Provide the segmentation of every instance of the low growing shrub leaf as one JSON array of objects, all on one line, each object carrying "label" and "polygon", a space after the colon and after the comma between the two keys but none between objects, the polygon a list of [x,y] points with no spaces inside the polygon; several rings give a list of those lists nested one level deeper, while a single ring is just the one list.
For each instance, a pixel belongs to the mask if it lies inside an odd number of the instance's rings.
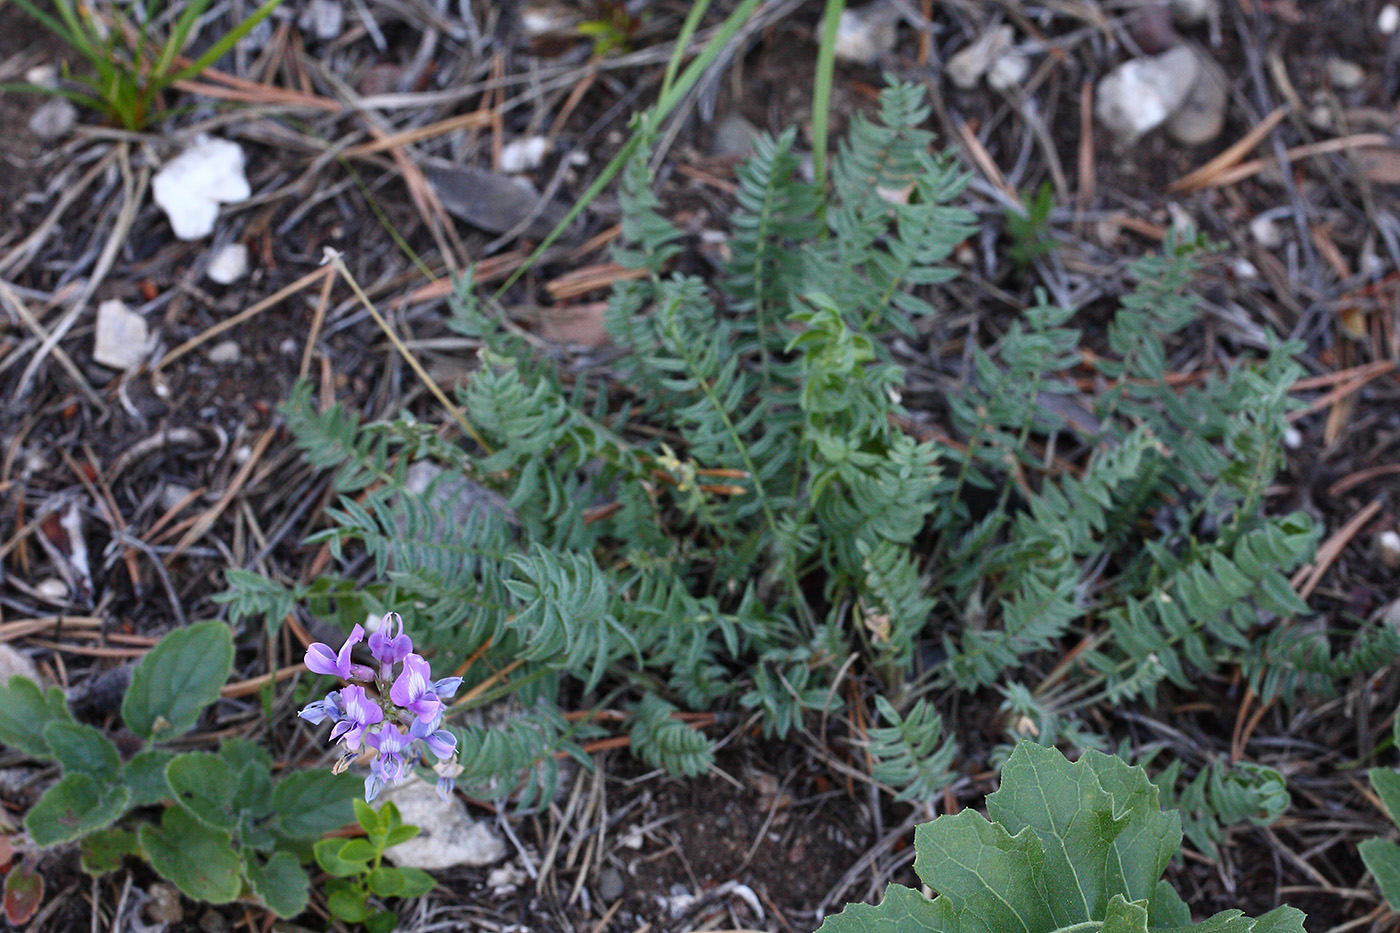
[{"label": "low growing shrub leaf", "polygon": [[206,752],[192,752],[177,756],[166,766],[166,778],[175,800],[199,821],[215,829],[232,830],[238,821],[232,810],[232,803],[237,786],[233,769],[221,756]]},{"label": "low growing shrub leaf", "polygon": [[142,738],[159,741],[175,738],[193,728],[204,708],[213,703],[229,676],[233,658],[232,636],[227,623],[211,620],[172,631],[144,656],[136,668],[122,705],[122,716],[128,728]]},{"label": "low growing shrub leaf", "polygon": [[144,825],[139,830],[140,842],[155,870],[190,898],[215,904],[228,903],[237,898],[242,888],[242,864],[232,847],[231,834],[203,825],[181,807],[173,806],[163,811],[160,826]]},{"label": "low growing shrub leaf", "polygon": [[67,774],[57,783],[48,789],[25,817],[25,825],[36,844],[43,847],[71,841],[111,824],[127,810],[130,796],[125,786],[101,782],[86,774],[76,772]]},{"label": "low growing shrub leaf", "polygon": [[295,856],[288,852],[278,851],[265,864],[250,856],[245,862],[244,870],[252,892],[261,902],[280,917],[287,919],[295,916],[305,910],[309,900],[309,878]]},{"label": "low growing shrub leaf", "polygon": [[54,685],[45,695],[35,682],[21,675],[13,675],[7,685],[0,686],[0,744],[15,748],[34,758],[48,759],[53,757],[50,747],[43,735],[44,729],[52,722],[73,722],[62,689]]},{"label": "low growing shrub leaf", "polygon": [[1392,910],[1400,911],[1400,846],[1389,840],[1378,838],[1370,838],[1358,843],[1358,849],[1364,864],[1376,881],[1379,888]]},{"label": "low growing shrub leaf", "polygon": [[166,768],[175,754],[165,749],[147,749],[133,756],[122,768],[122,780],[131,795],[130,806],[135,807],[152,805],[171,798],[172,793],[166,778]]},{"label": "low growing shrub leaf", "polygon": [[81,869],[90,876],[99,877],[120,867],[125,856],[138,854],[140,849],[136,834],[120,827],[111,827],[88,834],[80,842]]},{"label": "low growing shrub leaf", "polygon": [[337,775],[321,769],[309,769],[290,774],[277,783],[272,794],[272,804],[279,817],[281,833],[296,838],[314,839],[331,830],[339,828],[352,821],[354,812],[350,802],[363,792],[363,782],[348,774]]},{"label": "low growing shrub leaf", "polygon": [[121,763],[119,754],[114,744],[99,730],[91,726],[74,722],[55,720],[44,727],[43,735],[53,754],[67,773],[84,773],[102,782],[109,781],[111,776],[119,771]]},{"label": "low growing shrub leaf", "polygon": [[820,933],[902,933],[906,931],[1014,930],[1025,933],[1096,929],[1104,933],[1135,933],[1180,928],[1199,933],[1303,933],[1301,912],[1285,906],[1254,920],[1237,911],[1225,911],[1195,925],[1179,895],[1159,877],[1182,842],[1178,814],[1161,812],[1157,791],[1141,767],[1131,767],[1115,757],[1091,751],[1071,764],[1057,750],[1022,741],[1003,768],[1001,788],[987,798],[988,819],[971,810],[940,817],[915,829],[916,873],[938,895],[930,902],[911,889],[892,885],[880,906],[854,905],[823,923]]},{"label": "low growing shrub leaf", "polygon": [[12,926],[19,927],[25,924],[34,916],[43,900],[44,888],[43,877],[39,874],[25,861],[13,868],[6,874],[3,889],[3,901],[5,917]]}]

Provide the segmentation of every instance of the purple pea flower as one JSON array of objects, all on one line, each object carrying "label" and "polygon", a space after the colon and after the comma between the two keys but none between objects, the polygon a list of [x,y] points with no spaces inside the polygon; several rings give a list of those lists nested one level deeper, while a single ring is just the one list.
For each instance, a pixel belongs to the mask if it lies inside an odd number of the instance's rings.
[{"label": "purple pea flower", "polygon": [[[385,613],[380,622],[378,630],[369,636],[368,645],[372,655],[380,664],[380,677],[386,680],[390,677],[392,665],[404,660],[413,650],[411,638],[403,632],[403,619],[397,612]],[[393,622],[397,623],[398,634],[389,636],[390,626]]]},{"label": "purple pea flower", "polygon": [[432,683],[431,688],[432,692],[437,695],[440,699],[446,699],[454,696],[463,681],[463,678],[454,676],[440,679]]},{"label": "purple pea flower", "polygon": [[338,721],[344,718],[345,711],[341,701],[339,692],[331,691],[323,700],[310,703],[298,713],[298,716],[314,724],[318,725],[328,718]]},{"label": "purple pea flower", "polygon": [[308,669],[317,674],[337,676],[344,680],[357,680],[368,681],[373,679],[374,671],[366,666],[352,663],[350,658],[353,647],[364,638],[364,628],[356,623],[338,654],[324,643],[314,643],[307,649],[305,663]]},{"label": "purple pea flower", "polygon": [[430,752],[440,761],[451,758],[456,752],[456,736],[448,730],[435,728],[436,724],[425,724],[420,719],[410,725],[409,733],[412,737],[423,742]]},{"label": "purple pea flower", "polygon": [[363,688],[357,685],[352,685],[344,688],[340,693],[345,710],[344,718],[334,726],[329,737],[333,741],[340,737],[347,749],[354,751],[358,749],[367,727],[381,722],[384,717],[383,710],[368,698]]},{"label": "purple pea flower", "polygon": [[401,732],[396,728],[389,726],[366,737],[366,742],[378,751],[378,756],[370,765],[370,774],[366,779],[366,802],[371,801],[385,783],[397,783],[405,776],[406,770],[402,752],[414,741],[413,737]]},{"label": "purple pea flower", "polygon": [[390,698],[398,706],[415,714],[420,722],[432,722],[441,715],[443,702],[433,690],[428,678],[430,671],[428,662],[417,654],[409,654],[403,660],[402,670],[390,689]]}]

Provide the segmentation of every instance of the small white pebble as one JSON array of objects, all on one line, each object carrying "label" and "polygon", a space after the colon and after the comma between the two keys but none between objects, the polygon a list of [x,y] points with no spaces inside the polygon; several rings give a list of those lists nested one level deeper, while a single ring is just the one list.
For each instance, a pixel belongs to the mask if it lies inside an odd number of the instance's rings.
[{"label": "small white pebble", "polygon": [[1380,11],[1377,20],[1377,29],[1383,36],[1392,36],[1400,27],[1400,8],[1393,4],[1386,4]]},{"label": "small white pebble", "polygon": [[1330,58],[1327,63],[1327,73],[1332,84],[1339,89],[1348,90],[1357,88],[1365,81],[1366,71],[1359,65],[1353,62],[1339,58]]},{"label": "small white pebble", "polygon": [[1030,73],[1031,61],[1029,57],[1018,51],[1012,50],[996,59],[987,72],[986,79],[989,87],[1000,92],[1006,92],[1021,85]]},{"label": "small white pebble", "polygon": [[43,64],[28,69],[25,73],[25,80],[31,84],[42,87],[54,87],[58,85],[60,75],[57,66],[52,64]]},{"label": "small white pebble", "polygon": [[45,599],[55,602],[61,602],[67,600],[69,593],[69,588],[63,581],[57,578],[47,578],[38,582],[35,587],[36,592]]},{"label": "small white pebble", "polygon": [[234,463],[240,465],[248,461],[251,456],[252,451],[250,445],[241,445],[232,452],[232,459]]},{"label": "small white pebble", "polygon": [[1400,569],[1400,534],[1391,530],[1382,533],[1378,538],[1377,545],[1379,559],[1385,567],[1391,570]]},{"label": "small white pebble", "polygon": [[1282,245],[1283,238],[1277,224],[1268,215],[1259,215],[1250,222],[1249,227],[1251,234],[1257,243],[1266,249],[1273,250]]},{"label": "small white pebble", "polygon": [[1237,277],[1243,279],[1256,279],[1260,276],[1257,269],[1251,262],[1241,257],[1235,260],[1232,264],[1232,270]]},{"label": "small white pebble", "polygon": [[227,340],[219,343],[210,349],[208,356],[209,361],[216,364],[230,364],[238,362],[241,356],[241,348],[235,340]]},{"label": "small white pebble", "polygon": [[206,272],[208,278],[218,284],[225,285],[231,284],[244,276],[248,268],[249,252],[247,245],[240,243],[230,243],[219,249],[210,259]]},{"label": "small white pebble", "polygon": [[1301,448],[1303,441],[1302,434],[1295,428],[1289,427],[1285,429],[1282,440],[1284,447],[1290,450],[1297,450]]},{"label": "small white pebble", "polygon": [[514,174],[535,169],[540,166],[549,148],[549,140],[542,136],[533,136],[511,141],[502,147],[500,159],[500,172],[507,174]]},{"label": "small white pebble", "polygon": [[293,338],[285,338],[279,346],[279,351],[285,355],[293,355],[299,352],[300,344]]}]

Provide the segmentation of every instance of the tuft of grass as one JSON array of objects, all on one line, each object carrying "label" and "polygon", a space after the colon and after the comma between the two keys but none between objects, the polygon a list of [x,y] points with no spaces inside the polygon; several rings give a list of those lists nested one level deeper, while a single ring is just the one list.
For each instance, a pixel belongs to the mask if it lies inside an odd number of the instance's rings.
[{"label": "tuft of grass", "polygon": [[155,11],[146,11],[136,20],[114,7],[110,23],[99,17],[87,3],[73,0],[14,0],[20,7],[79,54],[91,68],[91,74],[70,74],[65,63],[64,81],[83,87],[44,88],[33,85],[6,85],[5,89],[62,95],[101,114],[108,122],[130,131],[142,131],[168,114],[161,98],[176,82],[195,77],[219,59],[279,5],[282,0],[265,0],[253,13],[218,39],[207,51],[185,66],[178,66],[180,56],[196,34],[196,28],[211,0],[189,0],[162,40],[151,35],[150,24],[160,18]]}]

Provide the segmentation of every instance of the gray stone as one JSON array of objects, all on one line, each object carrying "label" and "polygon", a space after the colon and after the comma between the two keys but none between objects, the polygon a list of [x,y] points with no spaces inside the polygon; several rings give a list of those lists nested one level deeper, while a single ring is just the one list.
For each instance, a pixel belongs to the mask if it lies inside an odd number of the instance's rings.
[{"label": "gray stone", "polygon": [[1184,104],[1200,73],[1199,59],[1193,50],[1183,45],[1158,55],[1146,56],[1123,63],[1100,80],[1096,93],[1095,114],[1100,121],[1123,142],[1129,144],[1166,122],[1171,115]]},{"label": "gray stone", "polygon": [[974,42],[950,57],[945,67],[948,79],[958,88],[968,90],[973,89],[988,70],[1010,47],[1014,38],[1014,32],[1011,26],[1003,25],[984,33]]},{"label": "gray stone", "polygon": [[94,360],[104,366],[123,371],[133,369],[143,361],[149,349],[149,331],[145,320],[140,315],[130,311],[122,301],[115,299],[101,302],[97,310],[94,352]]},{"label": "gray stone", "polygon": [[220,342],[210,349],[208,356],[209,361],[216,364],[230,364],[238,362],[241,356],[241,348],[235,340],[226,340]]},{"label": "gray stone", "polygon": [[77,118],[77,110],[73,103],[65,97],[57,96],[49,99],[39,106],[32,115],[28,123],[29,130],[39,138],[47,142],[56,140],[66,135],[73,127]]},{"label": "gray stone", "polygon": [[1189,146],[1201,145],[1218,137],[1224,128],[1228,101],[1228,79],[1223,70],[1209,55],[1196,49],[1195,54],[1200,73],[1185,100],[1177,111],[1167,121],[1167,133],[1178,143]]},{"label": "gray stone", "polygon": [[420,826],[420,835],[385,851],[385,856],[397,865],[432,871],[458,866],[485,866],[498,861],[506,855],[506,843],[489,825],[471,818],[464,803],[454,795],[444,802],[434,787],[414,777],[387,791],[385,797],[396,804],[405,824]]},{"label": "gray stone", "polygon": [[898,7],[887,0],[876,0],[862,7],[843,10],[838,21],[834,52],[838,59],[860,65],[874,65],[894,48],[896,38],[896,28],[899,17]]},{"label": "gray stone", "polygon": [[607,903],[617,900],[624,892],[624,881],[620,872],[609,866],[602,869],[599,873],[597,888],[597,895],[600,901]]}]

